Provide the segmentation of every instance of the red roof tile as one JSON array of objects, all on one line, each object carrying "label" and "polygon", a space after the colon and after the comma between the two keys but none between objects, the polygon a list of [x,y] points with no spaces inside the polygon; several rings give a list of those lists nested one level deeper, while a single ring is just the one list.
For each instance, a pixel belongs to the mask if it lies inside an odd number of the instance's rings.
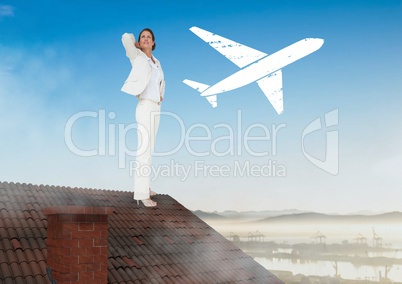
[{"label": "red roof tile", "polygon": [[166,195],[158,195],[153,198],[158,202],[157,208],[147,208],[134,202],[132,192],[100,190],[54,186],[0,182],[0,283],[32,283],[49,284],[46,262],[47,255],[46,236],[47,218],[43,212],[43,208],[60,205],[75,210],[73,206],[85,206],[95,214],[100,207],[111,207],[114,211],[108,218],[108,284],[125,283],[275,283],[282,283],[281,281],[226,239],[171,197]]},{"label": "red roof tile", "polygon": [[11,272],[10,265],[8,263],[4,262],[0,264],[0,275],[2,276],[2,280],[6,280],[7,278],[11,278],[12,280],[13,276]]}]

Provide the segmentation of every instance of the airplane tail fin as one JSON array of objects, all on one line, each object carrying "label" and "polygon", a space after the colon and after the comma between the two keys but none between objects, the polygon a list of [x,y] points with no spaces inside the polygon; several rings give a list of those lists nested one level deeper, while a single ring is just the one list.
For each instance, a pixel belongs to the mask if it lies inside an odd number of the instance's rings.
[{"label": "airplane tail fin", "polygon": [[[182,82],[194,89],[200,92],[201,93],[203,92],[211,86],[201,83],[186,79]],[[216,95],[206,96],[207,101],[210,103],[213,108],[217,107],[217,97]]]},{"label": "airplane tail fin", "polygon": [[200,92],[201,93],[207,89],[211,86],[201,83],[186,79],[182,81],[184,83],[196,90]]}]

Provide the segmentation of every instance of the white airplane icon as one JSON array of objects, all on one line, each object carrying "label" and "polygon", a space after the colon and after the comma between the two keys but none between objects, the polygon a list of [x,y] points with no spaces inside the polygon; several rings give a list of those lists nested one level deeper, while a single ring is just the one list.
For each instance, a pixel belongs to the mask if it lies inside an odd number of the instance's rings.
[{"label": "white airplane icon", "polygon": [[270,55],[264,53],[233,41],[218,35],[194,26],[190,30],[199,37],[235,64],[242,69],[212,86],[186,79],[183,82],[194,89],[200,92],[200,96],[205,96],[208,101],[213,107],[217,107],[217,94],[236,89],[254,82],[256,82],[279,115],[283,112],[282,74],[281,69],[286,66],[318,50],[323,44],[325,40],[318,38],[305,38],[278,51]]}]

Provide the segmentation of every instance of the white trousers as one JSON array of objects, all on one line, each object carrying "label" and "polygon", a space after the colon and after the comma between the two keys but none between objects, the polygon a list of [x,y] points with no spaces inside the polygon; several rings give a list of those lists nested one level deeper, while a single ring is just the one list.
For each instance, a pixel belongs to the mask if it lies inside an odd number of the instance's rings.
[{"label": "white trousers", "polygon": [[136,109],[137,133],[138,143],[136,161],[137,170],[135,171],[134,180],[134,199],[139,200],[149,199],[150,180],[152,163],[152,153],[154,149],[155,141],[160,119],[160,113],[161,105],[153,101],[145,99],[139,99]]}]

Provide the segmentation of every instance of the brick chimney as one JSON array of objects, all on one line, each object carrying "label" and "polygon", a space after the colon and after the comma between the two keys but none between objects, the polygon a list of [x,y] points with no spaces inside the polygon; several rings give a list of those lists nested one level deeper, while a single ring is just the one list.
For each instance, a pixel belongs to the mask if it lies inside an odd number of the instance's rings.
[{"label": "brick chimney", "polygon": [[47,264],[49,277],[52,283],[63,284],[107,284],[107,261],[108,257],[107,238],[107,216],[113,213],[113,208],[109,207],[75,206],[55,206],[44,208],[43,212],[47,217]]}]

